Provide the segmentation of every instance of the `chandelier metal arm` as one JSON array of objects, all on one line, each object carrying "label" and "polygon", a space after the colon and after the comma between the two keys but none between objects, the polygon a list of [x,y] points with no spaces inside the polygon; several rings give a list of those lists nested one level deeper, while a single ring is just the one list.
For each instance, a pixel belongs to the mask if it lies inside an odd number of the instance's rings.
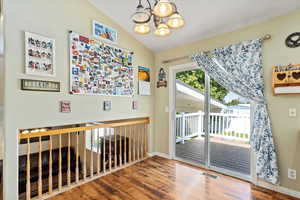
[{"label": "chandelier metal arm", "polygon": [[146,0],[148,4],[150,11],[151,12],[152,12],[152,8],[151,4],[149,0]]}]

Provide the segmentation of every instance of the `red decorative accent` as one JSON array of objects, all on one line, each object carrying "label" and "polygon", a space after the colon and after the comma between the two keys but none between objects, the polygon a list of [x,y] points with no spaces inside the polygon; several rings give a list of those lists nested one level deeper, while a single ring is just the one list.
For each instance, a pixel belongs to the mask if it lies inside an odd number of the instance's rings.
[{"label": "red decorative accent", "polygon": [[89,43],[89,38],[85,37],[80,35],[79,37],[79,41],[86,43]]}]

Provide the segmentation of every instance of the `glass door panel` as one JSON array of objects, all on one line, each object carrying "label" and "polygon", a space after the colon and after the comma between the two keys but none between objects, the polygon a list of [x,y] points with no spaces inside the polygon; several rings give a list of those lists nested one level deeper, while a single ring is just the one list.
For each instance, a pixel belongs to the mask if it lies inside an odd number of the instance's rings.
[{"label": "glass door panel", "polygon": [[205,139],[204,123],[205,109],[205,73],[199,69],[194,70],[179,72],[176,75],[176,123],[175,134],[176,138],[175,145],[175,157],[179,159],[197,164],[204,165],[206,164],[206,157],[207,157],[205,149],[206,144]]},{"label": "glass door panel", "polygon": [[210,121],[209,126],[209,156],[210,160],[209,167],[219,169],[218,171],[228,171],[234,174],[240,174],[243,176],[250,176],[251,172],[251,152],[249,143],[250,133],[250,103],[238,95],[232,92],[227,90],[212,79],[210,81],[210,113],[209,117]]}]

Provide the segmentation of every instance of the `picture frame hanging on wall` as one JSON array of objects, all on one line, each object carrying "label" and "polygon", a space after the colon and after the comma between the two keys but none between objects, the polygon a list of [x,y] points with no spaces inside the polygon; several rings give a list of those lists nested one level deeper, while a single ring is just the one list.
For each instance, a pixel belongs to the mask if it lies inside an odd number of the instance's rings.
[{"label": "picture frame hanging on wall", "polygon": [[52,92],[60,92],[60,82],[52,81],[37,80],[25,79],[21,79],[21,90],[35,91]]},{"label": "picture frame hanging on wall", "polygon": [[93,37],[97,39],[102,40],[106,42],[112,43],[116,44],[118,39],[118,34],[117,30],[114,29],[106,25],[95,20],[93,20],[92,23],[92,27]]},{"label": "picture frame hanging on wall", "polygon": [[32,75],[41,76],[54,77],[56,76],[55,63],[55,41],[54,39],[39,35],[34,33],[26,32],[25,33],[25,74]]},{"label": "picture frame hanging on wall", "polygon": [[151,95],[151,90],[150,73],[150,68],[141,66],[138,66],[138,89],[139,95]]}]

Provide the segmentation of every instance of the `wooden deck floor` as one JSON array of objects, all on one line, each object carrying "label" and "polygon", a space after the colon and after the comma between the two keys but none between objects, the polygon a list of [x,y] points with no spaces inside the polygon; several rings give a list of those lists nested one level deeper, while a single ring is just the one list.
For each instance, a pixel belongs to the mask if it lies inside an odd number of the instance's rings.
[{"label": "wooden deck floor", "polygon": [[[250,175],[251,169],[251,164],[250,162],[251,158],[251,154],[250,145],[244,145],[226,142],[227,141],[217,141],[211,138],[210,147],[210,159],[211,165],[217,167],[236,172],[246,175]],[[184,144],[180,143],[176,143],[176,156],[183,159],[197,163],[205,165],[204,138],[193,138],[193,139],[185,141]]]},{"label": "wooden deck floor", "polygon": [[[116,172],[80,186],[71,190],[51,198],[50,200],[75,200],[79,199],[88,200],[295,200],[296,198],[289,197],[278,193],[252,186],[251,184],[237,179],[211,172],[176,161],[166,159],[156,156],[134,165]],[[216,178],[202,174],[204,172],[219,176]]]}]

